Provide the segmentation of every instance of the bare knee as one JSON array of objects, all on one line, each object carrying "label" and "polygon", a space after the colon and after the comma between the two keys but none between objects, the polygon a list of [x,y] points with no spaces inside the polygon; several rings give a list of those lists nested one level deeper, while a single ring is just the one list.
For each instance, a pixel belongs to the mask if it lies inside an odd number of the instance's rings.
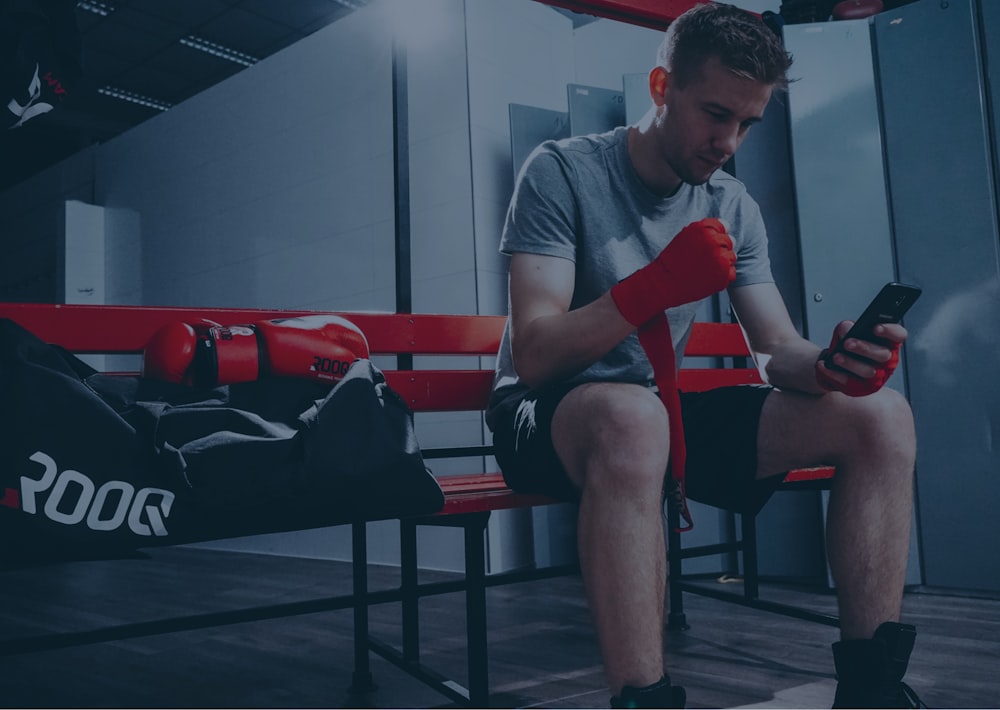
[{"label": "bare knee", "polygon": [[885,388],[876,393],[862,398],[840,398],[844,411],[840,414],[848,424],[850,433],[849,446],[844,454],[847,458],[860,457],[899,464],[891,467],[903,470],[912,470],[915,454],[915,437],[912,411],[907,399],[893,389]]},{"label": "bare knee", "polygon": [[560,405],[553,419],[553,442],[571,477],[580,487],[613,489],[619,493],[647,496],[661,489],[669,458],[669,421],[665,410],[658,397],[646,388],[634,385],[596,383],[575,389]]}]

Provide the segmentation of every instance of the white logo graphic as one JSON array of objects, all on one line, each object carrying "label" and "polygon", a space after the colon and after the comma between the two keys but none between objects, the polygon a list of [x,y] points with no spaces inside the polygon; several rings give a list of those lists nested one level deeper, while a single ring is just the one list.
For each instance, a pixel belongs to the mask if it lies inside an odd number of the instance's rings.
[{"label": "white logo graphic", "polygon": [[9,128],[15,128],[19,127],[32,118],[45,113],[53,109],[53,105],[45,102],[37,102],[41,95],[41,83],[39,79],[39,66],[37,62],[32,80],[29,83],[28,89],[29,99],[27,103],[22,107],[15,99],[10,100],[7,107],[19,120]]},{"label": "white logo graphic", "polygon": [[[74,525],[85,520],[87,527],[96,531],[113,531],[126,523],[133,533],[143,536],[167,536],[165,524],[175,497],[171,491],[157,488],[142,488],[137,491],[133,485],[124,481],[107,481],[98,488],[91,479],[76,470],[65,470],[59,473],[56,462],[49,456],[39,451],[28,458],[44,466],[44,471],[38,480],[23,475],[20,480],[21,486],[22,509],[25,513],[38,514],[41,501],[36,501],[36,495],[50,491],[41,510],[44,515],[55,522],[67,525]],[[152,504],[159,497],[159,505]]]}]

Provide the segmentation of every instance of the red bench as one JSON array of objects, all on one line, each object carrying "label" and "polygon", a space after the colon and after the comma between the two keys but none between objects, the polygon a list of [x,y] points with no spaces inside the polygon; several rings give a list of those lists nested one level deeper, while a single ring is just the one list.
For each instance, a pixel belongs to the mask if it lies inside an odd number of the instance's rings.
[{"label": "red bench", "polygon": [[[372,687],[369,666],[370,649],[460,704],[485,707],[489,700],[486,603],[487,587],[572,572],[574,565],[487,574],[484,537],[490,511],[550,504],[558,501],[541,496],[519,494],[508,489],[499,473],[491,472],[485,462],[493,450],[485,440],[454,447],[422,449],[432,470],[436,459],[471,458],[468,474],[438,476],[446,498],[443,509],[435,515],[400,520],[401,580],[399,589],[369,592],[367,582],[367,547],[365,523],[353,523],[354,594],[304,603],[249,609],[5,642],[0,653],[16,653],[349,607],[354,608],[355,654],[355,688],[361,692]],[[415,412],[483,412],[488,399],[494,371],[478,363],[497,352],[505,317],[486,316],[367,313],[341,313],[365,331],[371,349],[390,386],[401,395]],[[139,354],[152,333],[167,322],[206,319],[229,325],[316,313],[309,311],[31,304],[0,304],[0,318],[9,318],[44,340],[79,354]],[[743,516],[741,540],[685,550],[677,533],[671,533],[671,626],[685,627],[682,593],[691,592],[836,625],[835,618],[758,599],[754,516]],[[422,596],[458,591],[465,591],[468,641],[468,680],[466,687],[424,666],[420,661],[417,605]],[[679,381],[683,389],[698,390],[725,385],[759,383],[739,327],[733,324],[696,324],[685,354],[716,359],[710,367],[684,368]],[[466,570],[462,579],[454,582],[419,582],[416,529],[423,525],[453,526],[464,529]],[[718,592],[684,578],[681,560],[723,552],[742,552],[743,593]],[[402,649],[395,648],[372,637],[368,630],[368,605],[400,601],[402,612]],[[825,468],[790,472],[784,487],[827,485],[833,470]],[[453,368],[427,367],[413,366],[413,358],[426,355],[462,357]],[[385,356],[396,356],[396,365],[384,365]]]}]

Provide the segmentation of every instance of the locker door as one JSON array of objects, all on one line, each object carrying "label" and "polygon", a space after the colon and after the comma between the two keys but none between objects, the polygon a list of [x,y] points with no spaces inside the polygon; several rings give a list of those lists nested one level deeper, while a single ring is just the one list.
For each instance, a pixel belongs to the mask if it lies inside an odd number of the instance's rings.
[{"label": "locker door", "polygon": [[[915,3],[874,18],[888,161],[887,166],[900,277],[924,286],[924,296],[907,318],[912,343],[906,350],[910,395],[916,418],[918,445],[917,477],[925,582],[934,586],[1000,590],[999,524],[996,517],[1000,499],[1000,388],[996,366],[1000,358],[998,290],[998,244],[991,133],[982,51],[976,4],[972,0]],[[981,6],[992,23],[989,36],[998,37],[996,1],[986,0]]]}]

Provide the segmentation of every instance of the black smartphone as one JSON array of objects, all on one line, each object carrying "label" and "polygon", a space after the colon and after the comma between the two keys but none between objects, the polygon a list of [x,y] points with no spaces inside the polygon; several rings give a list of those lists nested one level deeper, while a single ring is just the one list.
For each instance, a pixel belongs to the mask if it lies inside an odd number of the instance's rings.
[{"label": "black smartphone", "polygon": [[[900,322],[903,316],[922,294],[922,288],[913,285],[894,282],[889,282],[882,288],[841,341],[841,344],[849,338],[854,338],[882,344],[884,341],[874,336],[874,328],[879,324]],[[829,369],[841,369],[831,361],[834,351],[830,351],[824,361]],[[851,352],[854,358],[859,356]]]}]

